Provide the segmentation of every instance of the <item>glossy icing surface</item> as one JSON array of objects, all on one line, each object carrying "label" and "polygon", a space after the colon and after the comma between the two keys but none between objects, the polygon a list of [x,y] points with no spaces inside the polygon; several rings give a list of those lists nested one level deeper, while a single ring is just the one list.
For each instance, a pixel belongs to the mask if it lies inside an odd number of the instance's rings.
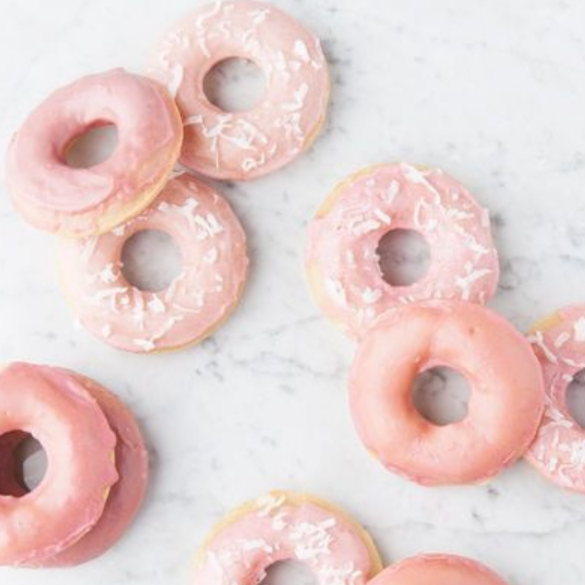
[{"label": "glossy icing surface", "polygon": [[[214,190],[189,175],[184,174],[170,181],[151,207],[138,216],[111,232],[90,239],[62,241],[59,259],[62,284],[67,297],[81,323],[95,335],[117,348],[135,352],[149,352],[163,349],[178,348],[201,339],[208,334],[226,318],[237,303],[245,282],[248,264],[245,234],[237,218],[226,201]],[[155,292],[142,291],[128,283],[122,272],[121,254],[124,243],[134,234],[143,230],[162,230],[173,237],[183,255],[183,269],[165,291]]]},{"label": "glossy icing surface", "polygon": [[[123,221],[146,206],[157,193],[177,158],[182,136],[182,127],[176,107],[164,87],[152,80],[128,73],[121,68],[85,77],[56,90],[29,115],[13,138],[7,154],[7,185],[14,205],[29,222],[42,229],[72,236],[98,233]],[[66,151],[75,139],[89,129],[103,124],[113,124],[118,130],[119,144],[110,157],[97,165],[87,168],[71,168],[65,161]]]},{"label": "glossy icing surface", "polygon": [[33,491],[21,497],[0,496],[0,564],[17,565],[36,565],[70,547],[94,527],[102,514],[111,487],[118,479],[114,454],[116,438],[98,404],[73,375],[61,369],[22,363],[12,363],[0,371],[0,436],[19,430],[32,434],[47,452],[48,466],[44,479]]},{"label": "glossy icing surface", "polygon": [[[351,176],[338,186],[324,203],[309,227],[306,261],[308,276],[314,295],[323,312],[355,337],[361,337],[380,313],[393,306],[429,299],[460,299],[483,303],[495,293],[499,277],[498,255],[493,245],[488,214],[459,182],[438,169],[421,170],[408,163],[382,165],[366,169]],[[431,262],[427,274],[410,286],[393,286],[385,281],[379,265],[378,247],[383,236],[395,229],[413,230],[423,235],[430,247]]]},{"label": "glossy icing surface", "polygon": [[[534,438],[544,409],[544,389],[540,366],[527,341],[503,318],[481,305],[459,301],[427,301],[389,310],[379,318],[360,344],[352,366],[349,383],[351,413],[359,435],[367,448],[389,469],[424,485],[477,483],[489,479],[523,454]],[[438,426],[424,419],[417,411],[411,398],[412,384],[420,372],[439,365],[449,366],[464,375],[471,387],[467,418],[453,424]]]},{"label": "glossy icing surface", "polygon": [[372,580],[371,585],[506,585],[502,578],[484,565],[474,560],[454,555],[442,554],[424,554],[401,561],[388,567]]},{"label": "glossy icing surface", "polygon": [[[323,122],[329,94],[329,82],[327,66],[318,38],[291,17],[272,5],[253,1],[218,2],[201,7],[170,29],[157,47],[152,58],[149,73],[166,85],[176,98],[185,126],[181,162],[186,166],[208,176],[224,179],[246,180],[269,173],[288,163],[309,146]],[[266,84],[265,96],[251,109],[244,112],[225,112],[210,103],[204,93],[203,82],[205,75],[220,61],[235,57],[252,60],[264,73]]]}]

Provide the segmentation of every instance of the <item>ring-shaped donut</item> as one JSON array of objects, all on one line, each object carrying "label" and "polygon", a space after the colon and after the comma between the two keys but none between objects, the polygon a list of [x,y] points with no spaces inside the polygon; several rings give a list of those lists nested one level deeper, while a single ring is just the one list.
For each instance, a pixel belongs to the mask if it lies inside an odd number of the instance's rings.
[{"label": "ring-shaped donut", "polygon": [[[163,187],[178,157],[182,139],[182,122],[176,106],[165,88],[156,81],[116,69],[111,71],[85,77],[55,91],[30,114],[14,137],[8,149],[7,168],[7,185],[13,203],[27,221],[41,229],[67,236],[80,237],[104,232],[122,223],[149,205]],[[66,153],[75,140],[91,128],[111,124],[117,127],[119,142],[111,156],[102,162],[88,168],[73,168],[66,163]]]},{"label": "ring-shaped donut", "polygon": [[[544,392],[541,368],[527,340],[499,315],[480,305],[462,301],[427,301],[390,309],[379,318],[360,343],[352,367],[349,383],[351,412],[358,432],[364,444],[385,467],[423,485],[477,483],[491,478],[522,455],[534,439],[544,408]],[[467,417],[460,421],[442,427],[426,420],[416,409],[411,396],[413,383],[418,374],[438,365],[453,368],[465,377],[471,388]]]},{"label": "ring-shaped donut", "polygon": [[20,497],[0,495],[0,565],[36,565],[75,544],[97,523],[103,512],[111,487],[118,479],[115,463],[116,438],[97,402],[74,377],[61,369],[22,363],[12,363],[0,371],[0,436],[19,431],[32,435],[40,442],[47,454],[48,466],[44,478],[34,490]]},{"label": "ring-shaped donut", "polygon": [[[439,169],[420,169],[406,163],[372,166],[351,176],[336,187],[317,213],[309,228],[306,264],[309,282],[316,300],[324,314],[339,324],[352,336],[360,338],[378,315],[393,306],[428,299],[460,299],[483,303],[495,293],[499,277],[498,257],[492,241],[489,215],[460,183]],[[379,264],[378,247],[382,238],[391,230],[413,230],[424,236],[430,248],[430,265],[427,273],[418,281],[406,286],[393,286],[385,281]]]},{"label": "ring-shaped donut", "polygon": [[140,429],[133,414],[120,399],[95,381],[73,372],[68,373],[75,377],[98,403],[116,437],[115,461],[119,479],[111,488],[102,514],[97,522],[86,535],[70,547],[42,562],[42,567],[57,567],[76,566],[89,561],[101,555],[119,541],[129,527],[141,506],[145,496],[148,482],[148,455]]},{"label": "ring-shaped donut", "polygon": [[[117,348],[140,353],[182,348],[199,341],[211,333],[228,317],[240,298],[246,278],[248,264],[245,233],[230,206],[217,192],[186,173],[169,182],[152,206],[125,224],[106,234],[83,240],[63,240],[59,256],[61,283],[67,299],[81,323],[94,335]],[[165,290],[158,292],[142,291],[128,282],[122,272],[122,250],[126,241],[136,233],[145,230],[160,230],[171,235],[182,253],[183,269]]]},{"label": "ring-shaped donut", "polygon": [[442,585],[507,585],[505,581],[493,571],[484,565],[472,559],[450,554],[423,554],[400,561],[386,568],[372,580],[371,585],[421,585],[425,584]]},{"label": "ring-shaped donut", "polygon": [[307,564],[312,570],[319,585],[329,585],[333,583],[350,583],[354,585],[363,585],[381,570],[381,562],[375,546],[367,532],[345,513],[328,503],[309,495],[283,491],[274,491],[254,501],[244,504],[232,512],[213,529],[200,549],[196,561],[192,585],[207,585],[211,583],[238,583],[242,585],[254,585],[263,579],[268,568],[275,563],[286,560],[296,560]]},{"label": "ring-shaped donut", "polygon": [[539,431],[535,440],[525,455],[526,460],[548,479],[558,485],[576,491],[585,493],[585,431],[572,415],[567,405],[566,395],[568,387],[579,372],[585,368],[585,305],[573,305],[561,309],[535,325],[530,332],[528,337],[539,360],[544,376],[546,396],[546,407]]},{"label": "ring-shaped donut", "polygon": [[[184,141],[180,160],[182,164],[205,175],[220,179],[244,180],[262,176],[287,164],[310,146],[324,122],[329,93],[329,81],[327,65],[318,38],[290,16],[272,5],[250,1],[218,2],[199,8],[169,30],[155,50],[149,71],[152,76],[166,84],[175,96],[184,120]],[[203,83],[206,74],[220,61],[239,56],[254,62],[263,72],[266,82],[266,89],[260,101],[248,111],[227,113],[211,103],[205,94]]]}]

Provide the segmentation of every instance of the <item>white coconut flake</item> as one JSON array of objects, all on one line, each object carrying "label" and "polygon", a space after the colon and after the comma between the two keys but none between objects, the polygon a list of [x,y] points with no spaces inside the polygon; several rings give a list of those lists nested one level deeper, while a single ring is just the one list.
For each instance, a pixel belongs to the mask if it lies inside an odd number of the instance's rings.
[{"label": "white coconut flake", "polygon": [[347,307],[347,299],[345,290],[342,284],[339,280],[329,278],[325,280],[325,288],[328,293],[339,306],[343,307]]},{"label": "white coconut flake", "polygon": [[133,339],[133,344],[139,347],[145,351],[152,351],[156,346],[153,340],[145,339]]},{"label": "white coconut flake", "polygon": [[385,200],[390,204],[392,204],[395,198],[400,191],[400,184],[396,179],[392,179],[385,193]]},{"label": "white coconut flake", "polygon": [[383,294],[381,289],[367,287],[363,289],[361,294],[363,301],[367,304],[374,304],[379,301]]},{"label": "white coconut flake", "polygon": [[558,363],[558,359],[556,355],[549,349],[544,341],[544,337],[542,331],[535,331],[533,334],[528,336],[527,339],[530,343],[534,343],[536,345],[541,349],[547,360],[554,364]]},{"label": "white coconut flake", "polygon": [[293,54],[307,64],[310,60],[310,56],[306,44],[302,40],[298,39],[294,43],[293,50]]},{"label": "white coconut flake", "polygon": [[293,95],[294,99],[292,102],[284,103],[282,106],[283,111],[292,112],[302,109],[304,102],[306,96],[309,88],[307,83],[302,83],[300,87],[295,91]]},{"label": "white coconut flake", "polygon": [[252,22],[255,27],[265,21],[270,12],[269,8],[262,8],[264,9],[259,9],[251,11],[250,15],[252,18]]},{"label": "white coconut flake", "polygon": [[374,215],[384,223],[384,224],[389,225],[391,224],[391,220],[390,216],[386,214],[383,210],[377,208],[375,209],[374,210]]},{"label": "white coconut flake", "polygon": [[171,74],[172,76],[170,81],[168,82],[167,87],[169,92],[173,98],[176,98],[179,89],[183,81],[184,75],[184,69],[182,65],[176,64],[172,69]]},{"label": "white coconut flake", "polygon": [[557,349],[562,348],[565,343],[571,339],[571,335],[568,332],[564,331],[558,335],[554,342],[554,345]]},{"label": "white coconut flake", "polygon": [[585,342],[585,317],[581,317],[575,321],[573,325],[573,335],[576,342]]},{"label": "white coconut flake", "polygon": [[277,497],[272,494],[268,494],[261,497],[256,500],[256,504],[259,509],[258,516],[263,517],[270,515],[274,511],[281,507],[286,501],[286,497],[283,495]]},{"label": "white coconut flake", "polygon": [[101,330],[102,336],[106,339],[108,339],[112,334],[112,327],[108,324],[104,324]]},{"label": "white coconut flake", "polygon": [[155,294],[153,294],[151,299],[147,303],[148,308],[155,313],[165,313],[165,306],[161,299]]}]

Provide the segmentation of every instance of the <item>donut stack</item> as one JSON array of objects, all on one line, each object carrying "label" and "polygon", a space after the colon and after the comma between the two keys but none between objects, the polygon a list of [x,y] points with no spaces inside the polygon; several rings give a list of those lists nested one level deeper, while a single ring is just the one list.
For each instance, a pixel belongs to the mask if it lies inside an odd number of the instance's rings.
[{"label": "donut stack", "polygon": [[[99,556],[117,542],[132,521],[144,498],[148,475],[148,458],[140,430],[132,414],[118,398],[94,381],[66,369],[22,363],[13,363],[0,370],[0,535],[0,564],[29,567],[60,567],[78,565]],[[31,435],[37,438],[47,453],[48,468],[40,485],[30,492],[19,473],[15,452],[19,445]]]},{"label": "donut stack", "polygon": [[[216,179],[246,180],[263,176],[291,162],[311,145],[324,121],[329,92],[328,66],[317,38],[287,14],[260,2],[224,2],[202,7],[169,30],[152,53],[147,77],[119,69],[85,77],[55,91],[30,114],[14,137],[7,153],[7,186],[17,211],[33,226],[63,237],[59,253],[60,282],[79,322],[100,339],[119,349],[140,353],[179,349],[203,340],[228,318],[243,292],[248,266],[245,231],[227,202],[214,189],[182,170],[187,169]],[[172,236],[182,253],[183,270],[163,291],[144,291],[129,283],[123,272],[122,248],[135,233],[146,230],[161,230]],[[260,102],[246,112],[224,112],[209,101],[202,86],[206,73],[232,54],[254,60],[265,74],[268,86]],[[119,144],[109,159],[88,168],[71,168],[66,156],[76,139],[92,128],[111,124],[118,130]]]}]

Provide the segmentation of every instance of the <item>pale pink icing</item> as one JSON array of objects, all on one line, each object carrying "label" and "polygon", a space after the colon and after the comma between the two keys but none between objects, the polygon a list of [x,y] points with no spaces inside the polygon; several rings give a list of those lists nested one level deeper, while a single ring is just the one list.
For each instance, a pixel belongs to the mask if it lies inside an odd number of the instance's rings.
[{"label": "pale pink icing", "polygon": [[[128,218],[128,208],[135,213],[147,205],[152,198],[145,200],[136,210],[138,196],[144,197],[144,191],[155,186],[168,175],[178,154],[182,131],[179,115],[164,87],[152,80],[117,69],[85,77],[55,91],[30,114],[14,137],[8,149],[7,164],[7,186],[14,204],[29,222],[42,229],[55,232],[63,231],[70,235],[83,235],[97,231],[99,218],[106,213],[120,215],[119,223]],[[72,168],[65,162],[65,154],[72,141],[91,127],[112,123],[118,130],[119,144],[110,157],[101,163],[89,168]]]},{"label": "pale pink icing", "polygon": [[506,585],[505,581],[489,568],[474,560],[454,555],[444,554],[423,554],[403,560],[388,567],[376,576],[369,584],[374,585],[491,585]]},{"label": "pale pink icing", "polygon": [[123,536],[139,509],[145,496],[148,480],[148,456],[141,432],[134,417],[127,407],[114,395],[92,380],[71,372],[97,401],[117,439],[115,454],[116,467],[120,479],[111,489],[102,515],[90,531],[77,542],[54,557],[45,560],[40,564],[44,567],[59,567],[79,565],[100,556],[111,547]]},{"label": "pale pink icing", "polygon": [[[342,325],[353,336],[360,338],[380,313],[392,306],[428,299],[461,299],[483,303],[495,293],[499,276],[498,256],[492,241],[488,211],[479,206],[468,191],[457,181],[438,169],[420,170],[408,163],[379,165],[352,176],[332,194],[331,207],[321,211],[309,226],[306,262],[310,280],[320,307],[325,314]],[[414,284],[407,286],[392,286],[384,280],[379,264],[377,249],[383,236],[396,228],[414,230],[423,235],[429,244],[431,261],[427,274]]]},{"label": "pale pink icing", "polygon": [[[245,234],[237,218],[226,201],[217,192],[189,175],[184,174],[170,181],[151,207],[119,228],[100,236],[82,240],[63,240],[60,250],[60,268],[64,290],[80,322],[99,338],[118,348],[135,352],[146,352],[180,347],[200,339],[208,334],[226,318],[239,299],[246,277],[248,264]],[[135,233],[144,230],[160,230],[171,234],[183,254],[183,269],[167,289],[158,293],[139,290],[128,283],[122,272],[121,254],[124,243]]]},{"label": "pale pink icing", "polygon": [[0,496],[0,564],[9,565],[37,564],[71,546],[86,534],[96,523],[102,514],[109,489],[118,479],[113,455],[116,443],[116,438],[98,404],[73,375],[57,368],[20,363],[13,363],[0,371],[0,436],[17,430],[32,434],[42,445],[47,453],[48,467],[42,482],[31,492],[21,497]]},{"label": "pale pink icing", "polygon": [[[544,409],[544,391],[541,369],[529,343],[504,319],[483,306],[462,301],[427,301],[390,309],[380,317],[361,342],[352,367],[349,383],[351,412],[358,432],[365,445],[387,468],[423,485],[459,484],[483,481],[492,477],[523,454],[535,436]],[[451,367],[463,375],[471,387],[467,416],[462,421],[438,427],[418,414],[411,397],[413,381],[420,372],[439,365]]]},{"label": "pale pink icing", "polygon": [[[198,9],[172,28],[157,47],[148,72],[165,84],[175,96],[184,119],[185,131],[181,161],[184,165],[214,178],[244,180],[264,175],[286,165],[310,145],[324,118],[329,94],[329,83],[327,65],[318,39],[290,16],[271,5],[252,1],[210,3]],[[243,112],[224,112],[209,102],[203,90],[203,78],[218,62],[234,56],[252,60],[263,71],[266,81],[266,90],[263,97],[251,110]]]},{"label": "pale pink icing", "polygon": [[540,362],[545,380],[546,406],[541,425],[535,440],[525,455],[526,459],[541,473],[556,484],[566,488],[585,493],[585,431],[575,420],[567,407],[566,396],[567,387],[579,371],[585,368],[585,305],[575,305],[561,309],[531,332],[528,337]]},{"label": "pale pink icing", "polygon": [[289,501],[285,492],[275,492],[258,500],[249,513],[243,515],[237,514],[206,542],[197,563],[192,585],[254,585],[262,581],[268,567],[279,561],[293,559],[307,564],[313,571],[320,585],[363,585],[371,575],[372,563],[368,548],[356,528],[340,515],[313,502],[294,503]]}]

